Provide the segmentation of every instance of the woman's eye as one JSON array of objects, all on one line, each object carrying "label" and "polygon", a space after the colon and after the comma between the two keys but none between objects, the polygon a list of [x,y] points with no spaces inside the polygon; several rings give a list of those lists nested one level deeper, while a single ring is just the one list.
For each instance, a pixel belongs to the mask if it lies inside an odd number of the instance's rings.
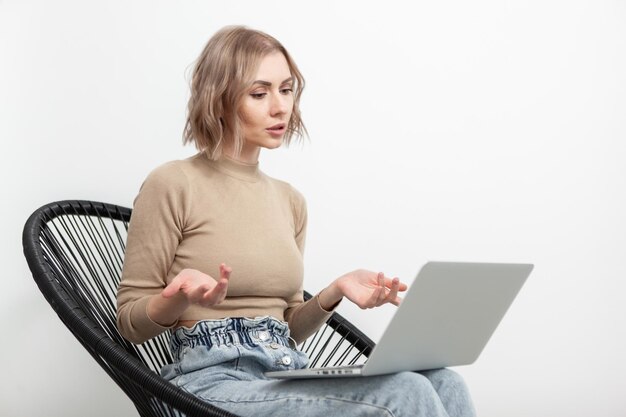
[{"label": "woman's eye", "polygon": [[266,94],[267,93],[250,93],[250,96],[254,98],[255,99],[259,99],[263,98]]},{"label": "woman's eye", "polygon": [[281,93],[284,94],[289,94],[293,92],[293,89],[290,87],[288,88],[281,89]]}]

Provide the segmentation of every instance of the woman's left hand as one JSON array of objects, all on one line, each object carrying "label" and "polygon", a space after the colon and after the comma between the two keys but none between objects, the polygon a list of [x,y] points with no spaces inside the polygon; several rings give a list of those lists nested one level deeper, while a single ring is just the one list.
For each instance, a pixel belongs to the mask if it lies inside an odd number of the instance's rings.
[{"label": "woman's left hand", "polygon": [[399,305],[402,300],[398,293],[407,289],[407,285],[400,282],[398,277],[393,278],[385,277],[383,273],[359,269],[343,275],[336,280],[328,287],[321,292],[319,296],[322,307],[329,310],[333,308],[344,296],[361,308],[366,309],[380,306],[387,303]]}]

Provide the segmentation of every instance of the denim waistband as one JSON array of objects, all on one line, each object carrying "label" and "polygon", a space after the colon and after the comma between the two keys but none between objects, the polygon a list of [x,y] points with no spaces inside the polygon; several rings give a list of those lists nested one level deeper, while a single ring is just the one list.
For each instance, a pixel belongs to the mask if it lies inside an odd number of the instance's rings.
[{"label": "denim waistband", "polygon": [[192,328],[180,327],[174,331],[170,340],[170,346],[172,353],[176,356],[180,349],[187,347],[192,348],[199,345],[210,347],[224,344],[253,346],[262,343],[277,343],[284,346],[290,347],[289,329],[287,323],[268,316],[249,318],[238,317],[215,320],[204,320],[197,322]]}]

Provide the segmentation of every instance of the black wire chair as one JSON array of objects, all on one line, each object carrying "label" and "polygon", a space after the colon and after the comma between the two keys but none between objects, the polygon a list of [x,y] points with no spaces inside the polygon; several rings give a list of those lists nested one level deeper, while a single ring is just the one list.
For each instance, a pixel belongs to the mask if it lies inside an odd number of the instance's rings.
[{"label": "black wire chair", "polygon": [[[101,202],[83,201],[60,201],[45,205],[34,212],[26,222],[23,233],[24,253],[33,276],[43,295],[75,337],[133,402],[141,416],[228,416],[233,414],[204,402],[162,378],[158,373],[161,367],[172,360],[168,345],[169,334],[165,333],[140,345],[135,345],[125,340],[119,333],[116,326],[116,294],[121,275],[128,224],[132,213],[131,209]],[[370,339],[339,314],[335,313],[316,333],[299,346],[310,358],[311,366],[354,364],[364,363],[375,345]],[[311,294],[305,293],[305,299],[311,298]]]}]

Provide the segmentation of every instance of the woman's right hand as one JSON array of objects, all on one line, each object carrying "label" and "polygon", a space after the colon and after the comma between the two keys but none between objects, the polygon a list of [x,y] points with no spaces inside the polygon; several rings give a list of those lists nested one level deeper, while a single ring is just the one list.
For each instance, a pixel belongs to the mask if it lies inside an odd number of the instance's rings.
[{"label": "woman's right hand", "polygon": [[206,307],[221,303],[226,296],[230,276],[232,269],[223,263],[220,266],[220,277],[218,281],[203,272],[191,269],[186,269],[180,272],[162,291],[151,298],[147,305],[147,314],[150,320],[162,326],[170,327],[176,324],[181,316],[191,304],[197,304]]},{"label": "woman's right hand", "polygon": [[220,266],[220,276],[218,281],[209,275],[194,269],[183,269],[162,292],[162,297],[168,299],[177,295],[186,299],[189,305],[196,304],[207,307],[221,303],[226,297],[230,275],[233,270],[222,263]]}]

